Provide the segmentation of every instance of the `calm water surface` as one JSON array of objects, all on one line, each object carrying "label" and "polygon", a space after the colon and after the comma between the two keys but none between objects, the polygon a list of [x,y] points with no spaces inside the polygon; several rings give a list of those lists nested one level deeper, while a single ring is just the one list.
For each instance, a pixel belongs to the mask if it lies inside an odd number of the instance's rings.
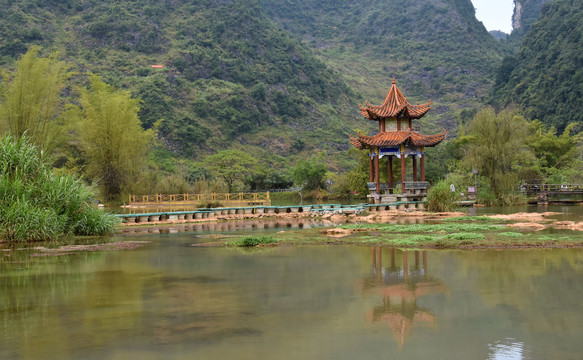
[{"label": "calm water surface", "polygon": [[247,250],[191,247],[195,243],[209,240],[198,233],[123,236],[122,240],[152,241],[142,248],[127,251],[79,253],[60,257],[28,257],[25,250],[0,251],[0,355],[0,359],[392,359],[579,359],[583,357],[583,249],[488,250],[460,251],[455,250],[421,251],[355,246],[288,247]]}]

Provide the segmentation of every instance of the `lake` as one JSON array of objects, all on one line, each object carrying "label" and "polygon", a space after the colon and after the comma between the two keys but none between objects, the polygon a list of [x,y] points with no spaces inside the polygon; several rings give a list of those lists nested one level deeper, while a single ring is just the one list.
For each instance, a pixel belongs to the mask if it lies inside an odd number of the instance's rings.
[{"label": "lake", "polygon": [[[0,252],[0,359],[383,359],[578,359],[582,357],[583,303],[583,249],[473,250],[406,250],[361,246],[306,246],[251,249],[191,247],[196,243],[209,241],[209,231],[120,236],[114,240],[151,242],[138,249],[121,251],[80,252],[62,256],[29,256],[27,249],[5,249]],[[266,229],[275,234],[278,229]]]}]

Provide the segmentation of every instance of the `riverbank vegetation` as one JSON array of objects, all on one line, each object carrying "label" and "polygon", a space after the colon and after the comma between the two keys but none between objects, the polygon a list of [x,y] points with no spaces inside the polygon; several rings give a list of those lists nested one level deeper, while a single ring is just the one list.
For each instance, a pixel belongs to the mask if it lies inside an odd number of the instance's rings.
[{"label": "riverbank vegetation", "polygon": [[[510,248],[537,247],[583,247],[583,232],[578,230],[548,231],[525,230],[520,223],[490,216],[460,216],[424,223],[411,222],[402,224],[390,223],[374,223],[346,224],[334,229],[313,228],[279,232],[275,235],[269,236],[260,236],[248,235],[238,238],[232,235],[214,238],[212,242],[197,244],[193,246],[255,247],[297,245],[321,245],[325,244],[348,245],[368,245],[407,248]],[[544,220],[546,224],[552,225],[553,220]]]},{"label": "riverbank vegetation", "polygon": [[18,139],[8,136],[0,138],[0,241],[23,242],[52,240],[69,235],[105,235],[113,232],[118,221],[114,216],[104,212],[96,207],[94,191],[75,175],[55,175],[42,152],[28,140],[26,134]]}]

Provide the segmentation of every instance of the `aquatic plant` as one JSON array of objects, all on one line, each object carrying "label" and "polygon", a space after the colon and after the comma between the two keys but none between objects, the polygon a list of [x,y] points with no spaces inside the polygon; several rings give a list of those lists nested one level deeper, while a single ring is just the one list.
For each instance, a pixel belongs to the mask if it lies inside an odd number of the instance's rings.
[{"label": "aquatic plant", "polygon": [[271,237],[267,236],[247,236],[233,242],[228,242],[227,245],[231,246],[246,247],[250,247],[260,245],[271,244],[277,242],[277,240]]},{"label": "aquatic plant", "polygon": [[29,142],[26,136],[15,141],[10,135],[0,139],[0,239],[22,242],[31,241],[53,240],[66,235],[102,235],[113,232],[118,221],[114,216],[98,209],[94,205],[94,194],[91,188],[84,184],[82,180],[73,175],[58,176],[54,174],[42,152]]},{"label": "aquatic plant", "polygon": [[429,242],[436,240],[438,237],[433,236],[429,235],[414,235],[407,238],[408,241],[412,241],[416,243],[420,243]]},{"label": "aquatic plant", "polygon": [[515,238],[519,238],[523,236],[523,234],[515,232],[502,232],[497,235],[503,236]]},{"label": "aquatic plant", "polygon": [[485,240],[485,236],[483,234],[473,233],[464,232],[460,232],[458,233],[454,233],[448,234],[443,236],[443,239],[460,240]]}]

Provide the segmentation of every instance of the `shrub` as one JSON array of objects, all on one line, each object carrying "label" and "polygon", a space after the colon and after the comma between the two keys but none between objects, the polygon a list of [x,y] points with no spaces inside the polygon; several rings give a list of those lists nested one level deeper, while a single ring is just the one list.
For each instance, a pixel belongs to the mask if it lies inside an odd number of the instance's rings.
[{"label": "shrub", "polygon": [[276,240],[271,237],[265,236],[248,236],[228,244],[231,245],[241,247],[249,247],[266,244],[271,244],[277,242],[277,240]]},{"label": "shrub", "polygon": [[438,211],[436,212],[451,211],[455,206],[455,202],[457,197],[455,192],[450,191],[450,186],[444,179],[434,186],[428,191],[427,202],[427,209],[430,211]]},{"label": "shrub", "polygon": [[0,238],[10,241],[34,241],[51,240],[67,235],[102,235],[113,232],[118,221],[114,216],[99,210],[93,205],[94,197],[93,190],[74,175],[56,176],[41,153],[24,137],[14,141],[9,135],[0,140]]}]

